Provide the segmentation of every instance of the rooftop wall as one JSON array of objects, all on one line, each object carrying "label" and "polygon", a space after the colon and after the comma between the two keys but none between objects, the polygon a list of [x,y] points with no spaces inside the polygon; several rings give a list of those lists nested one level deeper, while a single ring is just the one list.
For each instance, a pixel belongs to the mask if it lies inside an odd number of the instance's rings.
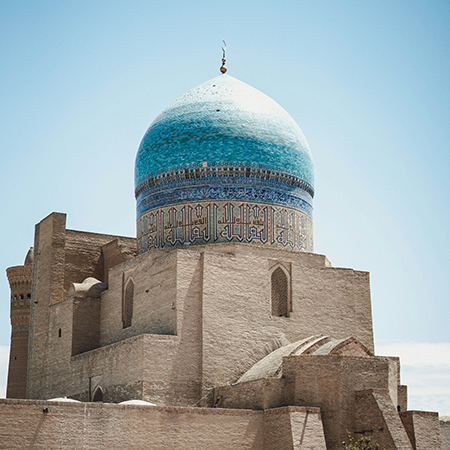
[{"label": "rooftop wall", "polygon": [[17,449],[32,448],[36,450],[53,448],[102,449],[108,448],[115,449],[140,450],[144,448],[151,450],[209,450],[213,449],[228,450],[295,450],[300,442],[305,449],[326,450],[320,414],[318,408],[290,407],[264,411],[200,408],[165,407],[126,405],[35,401],[0,399],[0,448]]}]

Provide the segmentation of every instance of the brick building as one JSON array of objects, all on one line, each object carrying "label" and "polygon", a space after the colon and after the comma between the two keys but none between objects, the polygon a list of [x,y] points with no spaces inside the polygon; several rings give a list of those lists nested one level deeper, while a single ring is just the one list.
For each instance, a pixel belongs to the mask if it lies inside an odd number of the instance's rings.
[{"label": "brick building", "polygon": [[137,239],[67,230],[65,214],[53,213],[36,225],[34,245],[23,266],[9,268],[12,334],[7,399],[0,401],[0,448],[303,449],[340,449],[349,429],[356,437],[367,436],[387,449],[442,449],[437,413],[407,411],[407,388],[400,383],[399,358],[374,356],[369,273],[333,267],[324,255],[313,254],[312,200],[315,193],[312,156],[303,133],[286,111],[264,94],[225,74],[200,85],[177,99],[157,117],[144,136],[136,158]]}]

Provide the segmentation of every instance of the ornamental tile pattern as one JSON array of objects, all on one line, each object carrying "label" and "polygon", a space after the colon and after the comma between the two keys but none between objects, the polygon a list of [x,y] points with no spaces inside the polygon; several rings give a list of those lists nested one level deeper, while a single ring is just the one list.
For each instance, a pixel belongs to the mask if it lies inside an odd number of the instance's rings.
[{"label": "ornamental tile pattern", "polygon": [[166,172],[162,178],[154,177],[146,183],[141,184],[137,198],[137,217],[154,208],[184,202],[207,200],[230,200],[257,201],[276,204],[298,209],[312,217],[312,199],[309,186],[302,182],[281,172],[277,172],[266,169],[259,169],[255,167],[235,166],[213,166]]},{"label": "ornamental tile pattern", "polygon": [[137,224],[138,252],[142,253],[154,248],[175,247],[173,246],[231,242],[257,243],[309,252],[313,251],[312,218],[301,211],[286,207],[254,202],[224,201],[201,201],[181,204],[152,209],[139,217]]},{"label": "ornamental tile pattern", "polygon": [[253,242],[311,252],[313,248],[312,231],[312,199],[314,195],[313,163],[309,147],[301,130],[288,113],[270,98],[248,85],[227,75],[221,75],[187,92],[166,108],[155,120],[143,138],[136,158],[135,173],[137,207],[138,251],[171,246],[226,242]]}]

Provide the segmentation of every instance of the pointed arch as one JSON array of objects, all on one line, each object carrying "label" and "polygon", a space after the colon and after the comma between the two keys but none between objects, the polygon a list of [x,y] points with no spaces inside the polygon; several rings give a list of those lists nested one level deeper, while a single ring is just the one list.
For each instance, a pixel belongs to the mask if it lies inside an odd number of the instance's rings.
[{"label": "pointed arch", "polygon": [[97,387],[92,398],[92,402],[103,402],[103,392],[101,388],[99,387]]},{"label": "pointed arch", "polygon": [[276,265],[272,271],[271,276],[271,307],[273,316],[281,316],[288,317],[291,310],[290,293],[290,274],[280,265]]},{"label": "pointed arch", "polygon": [[123,294],[123,301],[122,316],[123,328],[131,327],[133,313],[134,291],[134,281],[130,278],[127,282]]}]

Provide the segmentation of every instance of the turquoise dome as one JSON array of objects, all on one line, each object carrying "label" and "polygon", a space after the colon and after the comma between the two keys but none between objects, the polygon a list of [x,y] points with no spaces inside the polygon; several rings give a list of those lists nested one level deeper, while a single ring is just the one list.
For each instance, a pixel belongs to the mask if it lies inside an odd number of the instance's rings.
[{"label": "turquoise dome", "polygon": [[312,158],[308,144],[300,128],[288,113],[272,99],[249,85],[225,74],[212,79],[192,89],[170,104],[153,122],[142,139],[137,155],[135,169],[135,182],[136,190],[149,179],[164,171],[222,163],[252,165],[282,172],[293,176],[302,181],[312,196],[314,180]]},{"label": "turquoise dome", "polygon": [[152,249],[201,244],[214,244],[231,242],[254,243],[311,252],[313,248],[313,165],[310,150],[302,131],[288,113],[274,101],[254,88],[228,75],[221,75],[187,92],[172,103],[157,117],[144,135],[137,154],[135,172],[138,252],[143,253]]}]

